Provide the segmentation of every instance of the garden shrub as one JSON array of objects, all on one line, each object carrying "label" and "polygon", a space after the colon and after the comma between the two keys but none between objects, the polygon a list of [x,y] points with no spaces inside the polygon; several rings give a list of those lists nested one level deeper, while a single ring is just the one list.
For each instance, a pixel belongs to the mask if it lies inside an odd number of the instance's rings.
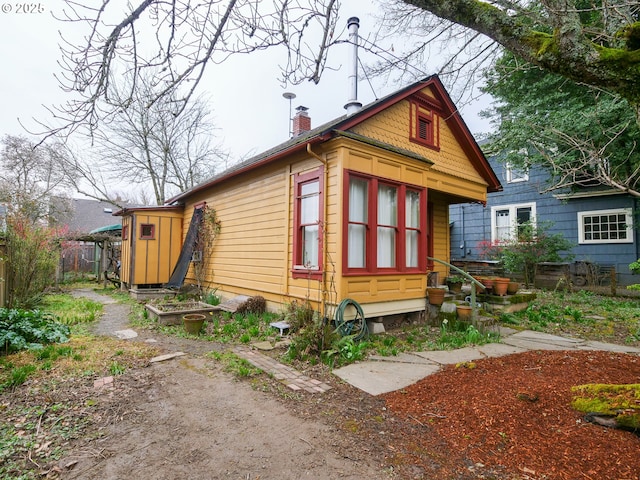
[{"label": "garden shrub", "polygon": [[44,344],[68,342],[70,332],[69,327],[56,321],[55,317],[37,310],[24,310],[0,308],[0,345],[6,354],[29,348],[42,348]]}]

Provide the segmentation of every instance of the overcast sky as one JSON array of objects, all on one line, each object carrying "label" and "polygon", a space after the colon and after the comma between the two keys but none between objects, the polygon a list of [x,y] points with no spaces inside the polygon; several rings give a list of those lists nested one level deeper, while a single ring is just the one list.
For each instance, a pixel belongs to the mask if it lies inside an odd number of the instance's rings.
[{"label": "overcast sky", "polygon": [[[329,65],[340,68],[336,71],[327,71],[318,85],[308,84],[283,88],[278,79],[278,62],[269,51],[232,58],[221,70],[212,71],[200,86],[200,93],[206,93],[210,97],[214,120],[221,143],[232,153],[233,158],[263,151],[288,139],[289,101],[281,96],[286,91],[295,93],[296,97],[292,102],[293,109],[300,104],[308,107],[313,127],[344,114],[343,106],[347,100],[347,45],[340,45],[330,55]],[[60,32],[68,34],[69,24],[59,23],[50,14],[63,6],[61,0],[44,0],[41,4],[45,12],[25,13],[16,11],[19,4],[0,1],[0,37],[2,44],[0,51],[0,63],[3,72],[0,76],[0,91],[2,96],[0,122],[0,134],[26,134],[18,119],[29,129],[38,130],[33,118],[49,118],[44,105],[60,104],[66,99],[54,76],[61,71],[58,65]],[[343,24],[351,15],[360,17],[360,34],[365,37],[373,28],[375,20],[371,17],[374,8],[369,0],[351,0],[344,3],[341,13]],[[403,85],[386,85],[380,80],[373,80],[375,92],[371,89],[368,82],[361,78],[359,82],[359,99],[364,105],[401,87]],[[485,122],[477,117],[477,111],[487,103],[483,102],[461,108],[463,117],[474,134],[486,131]]]}]

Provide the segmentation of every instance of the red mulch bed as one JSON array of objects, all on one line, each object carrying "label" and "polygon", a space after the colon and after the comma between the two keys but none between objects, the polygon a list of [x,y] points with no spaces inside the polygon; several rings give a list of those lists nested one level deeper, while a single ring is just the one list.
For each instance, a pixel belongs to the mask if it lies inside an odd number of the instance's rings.
[{"label": "red mulch bed", "polygon": [[397,452],[396,467],[416,478],[604,479],[640,479],[640,436],[634,433],[595,425],[584,421],[584,414],[571,409],[572,386],[589,383],[640,383],[640,356],[594,351],[533,351],[514,355],[477,361],[474,368],[449,366],[442,371],[404,389],[384,396],[388,409],[415,425],[411,437]]}]

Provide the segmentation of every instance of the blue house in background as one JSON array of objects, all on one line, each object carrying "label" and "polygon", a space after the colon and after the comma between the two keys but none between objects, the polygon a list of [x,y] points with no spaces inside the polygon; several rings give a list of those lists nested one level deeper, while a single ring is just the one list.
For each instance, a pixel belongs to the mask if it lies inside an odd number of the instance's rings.
[{"label": "blue house in background", "polygon": [[561,233],[575,245],[572,251],[574,264],[570,266],[572,273],[578,273],[573,278],[576,285],[586,284],[585,270],[605,272],[614,265],[619,285],[640,283],[640,278],[631,274],[628,265],[640,257],[637,222],[638,203],[636,199],[630,195],[601,186],[573,192],[555,192],[541,193],[547,185],[548,175],[541,167],[533,167],[527,171],[518,170],[494,157],[488,160],[503,185],[503,191],[489,194],[486,206],[478,204],[460,204],[450,206],[451,260],[456,261],[471,262],[483,259],[481,246],[483,241],[492,242],[511,238],[517,231],[517,225],[532,220],[539,222],[552,222],[550,233]]}]

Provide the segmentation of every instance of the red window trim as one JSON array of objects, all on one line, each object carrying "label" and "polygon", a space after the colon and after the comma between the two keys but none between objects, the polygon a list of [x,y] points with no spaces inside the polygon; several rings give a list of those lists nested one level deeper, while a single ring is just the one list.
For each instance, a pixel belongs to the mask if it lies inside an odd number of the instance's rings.
[{"label": "red window trim", "polygon": [[[345,169],[343,181],[343,233],[342,248],[343,276],[396,274],[403,273],[425,273],[427,268],[428,242],[428,231],[427,189],[423,187],[390,180]],[[377,268],[377,200],[379,184],[394,186],[398,188],[398,212],[396,245],[396,267],[388,268]],[[350,178],[359,178],[369,182],[368,196],[367,201],[369,214],[366,225],[366,255],[364,268],[348,268],[349,191],[349,182]],[[420,193],[420,219],[418,249],[418,267],[406,267],[406,190],[412,190]]]},{"label": "red window trim", "polygon": [[[151,240],[155,239],[155,224],[145,223],[141,223],[140,226],[140,237],[138,237],[142,240]],[[144,235],[143,232],[145,228],[146,227],[151,227],[151,233],[148,235]]]},{"label": "red window trim", "polygon": [[[434,103],[421,97],[417,97],[410,101],[410,111],[409,134],[409,138],[411,142],[416,143],[431,149],[438,151],[440,150],[439,127],[439,121],[438,110]],[[427,138],[421,138],[419,134],[419,126],[421,120],[428,122],[429,126],[430,134],[427,134]],[[424,112],[425,108],[428,112]]]},{"label": "red window trim", "polygon": [[[293,278],[310,278],[316,280],[321,280],[323,272],[323,260],[324,256],[323,252],[324,244],[323,226],[324,212],[324,166],[320,166],[319,168],[311,172],[305,173],[297,173],[294,177],[294,212],[293,245],[293,253],[291,273]],[[300,220],[300,207],[301,185],[318,180],[319,188],[319,211],[318,234],[319,239],[318,252],[318,269],[308,269],[301,265],[301,260],[303,252],[301,244],[302,240]]]},{"label": "red window trim", "polygon": [[127,225],[123,225],[122,228],[122,240],[125,241],[129,239],[129,226]]}]

